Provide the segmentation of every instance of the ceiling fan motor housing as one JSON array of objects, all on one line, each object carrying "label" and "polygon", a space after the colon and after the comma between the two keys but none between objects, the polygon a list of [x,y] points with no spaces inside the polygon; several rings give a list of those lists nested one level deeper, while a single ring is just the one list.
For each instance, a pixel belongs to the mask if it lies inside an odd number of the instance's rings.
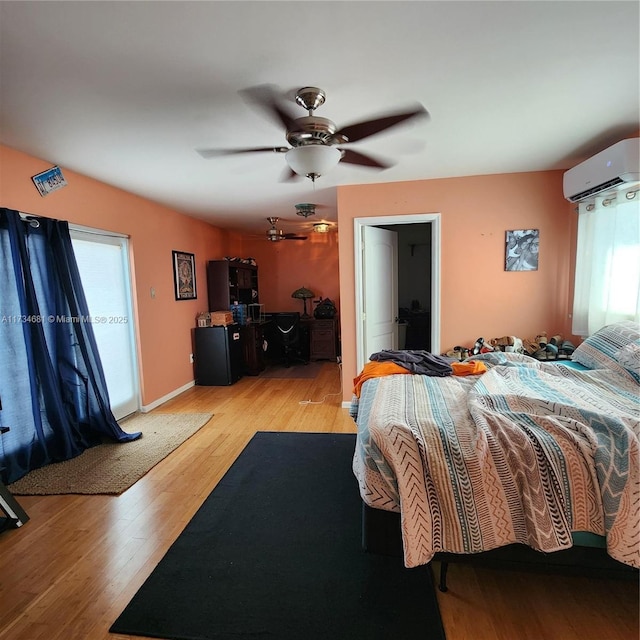
[{"label": "ceiling fan motor housing", "polygon": [[296,129],[287,132],[287,141],[294,147],[310,144],[329,144],[327,145],[342,143],[343,140],[335,137],[336,126],[332,121],[326,118],[314,116],[307,116],[295,119]]},{"label": "ceiling fan motor housing", "polygon": [[284,239],[284,233],[282,230],[271,228],[266,233],[268,241],[276,242]]},{"label": "ceiling fan motor housing", "polygon": [[324,91],[316,87],[303,87],[297,91],[295,98],[295,102],[310,112],[323,105],[326,99],[326,95]]}]

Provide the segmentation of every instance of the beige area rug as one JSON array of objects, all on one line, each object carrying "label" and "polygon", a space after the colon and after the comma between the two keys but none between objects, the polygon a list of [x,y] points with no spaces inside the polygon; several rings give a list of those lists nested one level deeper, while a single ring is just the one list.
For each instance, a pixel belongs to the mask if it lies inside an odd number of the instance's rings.
[{"label": "beige area rug", "polygon": [[323,366],[323,362],[310,362],[307,364],[297,364],[286,367],[282,365],[269,365],[264,371],[260,373],[260,378],[312,379],[316,377]]},{"label": "beige area rug", "polygon": [[177,448],[209,421],[213,414],[138,414],[119,423],[126,433],[141,431],[143,436],[135,441],[123,443],[108,443],[89,448],[75,458],[36,469],[7,487],[15,495],[99,494],[120,494],[141,478],[153,467]]}]

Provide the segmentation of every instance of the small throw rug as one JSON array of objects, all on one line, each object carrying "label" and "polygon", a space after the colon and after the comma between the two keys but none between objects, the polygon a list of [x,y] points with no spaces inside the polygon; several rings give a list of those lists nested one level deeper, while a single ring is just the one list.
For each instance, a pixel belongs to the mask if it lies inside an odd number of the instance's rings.
[{"label": "small throw rug", "polygon": [[278,640],[381,640],[418,638],[441,640],[445,638],[429,567],[405,569],[400,558],[365,553],[361,545],[361,504],[357,482],[351,470],[355,441],[354,434],[257,432],[110,629],[112,633],[179,640],[256,640],[260,638]]},{"label": "small throw rug", "polygon": [[87,449],[75,458],[57,463],[53,463],[32,471],[7,487],[15,495],[98,494],[120,494],[140,479],[153,467],[183,443],[211,419],[212,414],[158,414],[139,414],[120,422],[121,429],[130,433],[141,431],[142,437],[134,441],[123,443],[105,443]]}]

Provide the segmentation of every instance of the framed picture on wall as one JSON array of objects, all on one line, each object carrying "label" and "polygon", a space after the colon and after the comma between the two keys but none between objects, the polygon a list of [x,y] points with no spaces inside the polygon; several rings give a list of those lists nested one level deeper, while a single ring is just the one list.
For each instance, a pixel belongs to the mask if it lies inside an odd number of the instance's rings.
[{"label": "framed picture on wall", "polygon": [[177,251],[173,251],[173,268],[174,274],[175,296],[175,300],[191,300],[197,298],[195,267],[195,255],[191,253]]},{"label": "framed picture on wall", "polygon": [[534,271],[538,270],[539,256],[539,229],[526,229],[524,230],[511,230],[506,232],[505,271]]}]

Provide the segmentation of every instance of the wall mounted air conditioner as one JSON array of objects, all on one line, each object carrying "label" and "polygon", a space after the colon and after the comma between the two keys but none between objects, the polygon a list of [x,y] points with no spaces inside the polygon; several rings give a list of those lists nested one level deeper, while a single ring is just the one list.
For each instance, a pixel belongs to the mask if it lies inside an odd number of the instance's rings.
[{"label": "wall mounted air conditioner", "polygon": [[607,191],[613,191],[634,182],[640,181],[640,138],[630,138],[621,141],[602,151],[564,173],[563,180],[564,197],[571,202],[576,202]]}]

